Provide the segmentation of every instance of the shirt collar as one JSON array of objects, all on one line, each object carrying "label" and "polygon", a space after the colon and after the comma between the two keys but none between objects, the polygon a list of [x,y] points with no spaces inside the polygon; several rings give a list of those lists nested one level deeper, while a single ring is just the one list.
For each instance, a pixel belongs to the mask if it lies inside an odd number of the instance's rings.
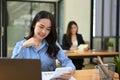
[{"label": "shirt collar", "polygon": [[39,46],[38,50],[42,49],[43,47],[47,47],[48,45],[47,41],[44,39],[41,46]]}]

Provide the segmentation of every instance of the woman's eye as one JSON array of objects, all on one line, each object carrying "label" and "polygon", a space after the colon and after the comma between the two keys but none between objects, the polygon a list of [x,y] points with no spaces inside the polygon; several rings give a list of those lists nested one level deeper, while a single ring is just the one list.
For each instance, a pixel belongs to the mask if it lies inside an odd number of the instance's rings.
[{"label": "woman's eye", "polygon": [[41,28],[43,28],[43,26],[38,26]]},{"label": "woman's eye", "polygon": [[49,31],[52,29],[47,29]]}]

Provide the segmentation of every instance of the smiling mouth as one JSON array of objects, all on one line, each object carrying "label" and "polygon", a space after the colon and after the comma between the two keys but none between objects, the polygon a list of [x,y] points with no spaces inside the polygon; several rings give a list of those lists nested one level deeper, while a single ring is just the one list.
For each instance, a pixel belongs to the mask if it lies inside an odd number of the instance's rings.
[{"label": "smiling mouth", "polygon": [[45,37],[45,35],[40,35],[40,37]]}]

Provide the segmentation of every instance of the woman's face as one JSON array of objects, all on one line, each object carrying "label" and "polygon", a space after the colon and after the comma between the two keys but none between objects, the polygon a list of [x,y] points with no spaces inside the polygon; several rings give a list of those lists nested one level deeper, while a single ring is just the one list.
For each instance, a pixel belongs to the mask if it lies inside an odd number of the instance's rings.
[{"label": "woman's face", "polygon": [[35,24],[34,29],[34,37],[40,40],[42,40],[48,36],[51,30],[51,23],[50,19],[46,19],[45,18],[41,19]]},{"label": "woman's face", "polygon": [[78,29],[76,25],[74,23],[71,28],[71,31],[72,35],[73,35],[77,33],[77,29]]}]

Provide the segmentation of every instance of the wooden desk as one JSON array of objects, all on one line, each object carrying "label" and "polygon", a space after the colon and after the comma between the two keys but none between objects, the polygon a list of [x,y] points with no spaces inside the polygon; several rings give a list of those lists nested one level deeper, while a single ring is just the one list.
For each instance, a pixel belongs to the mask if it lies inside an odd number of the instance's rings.
[{"label": "wooden desk", "polygon": [[[75,74],[73,75],[76,79],[77,80],[100,80],[99,77],[99,73],[98,69],[88,69],[84,70],[76,70]],[[119,77],[117,73],[115,73],[114,78],[114,80],[119,80]]]},{"label": "wooden desk", "polygon": [[105,57],[112,57],[120,54],[117,52],[107,52],[109,51],[97,52],[87,51],[85,52],[66,52],[67,56],[70,57],[81,57],[79,56],[84,57],[94,57],[98,56]]}]

